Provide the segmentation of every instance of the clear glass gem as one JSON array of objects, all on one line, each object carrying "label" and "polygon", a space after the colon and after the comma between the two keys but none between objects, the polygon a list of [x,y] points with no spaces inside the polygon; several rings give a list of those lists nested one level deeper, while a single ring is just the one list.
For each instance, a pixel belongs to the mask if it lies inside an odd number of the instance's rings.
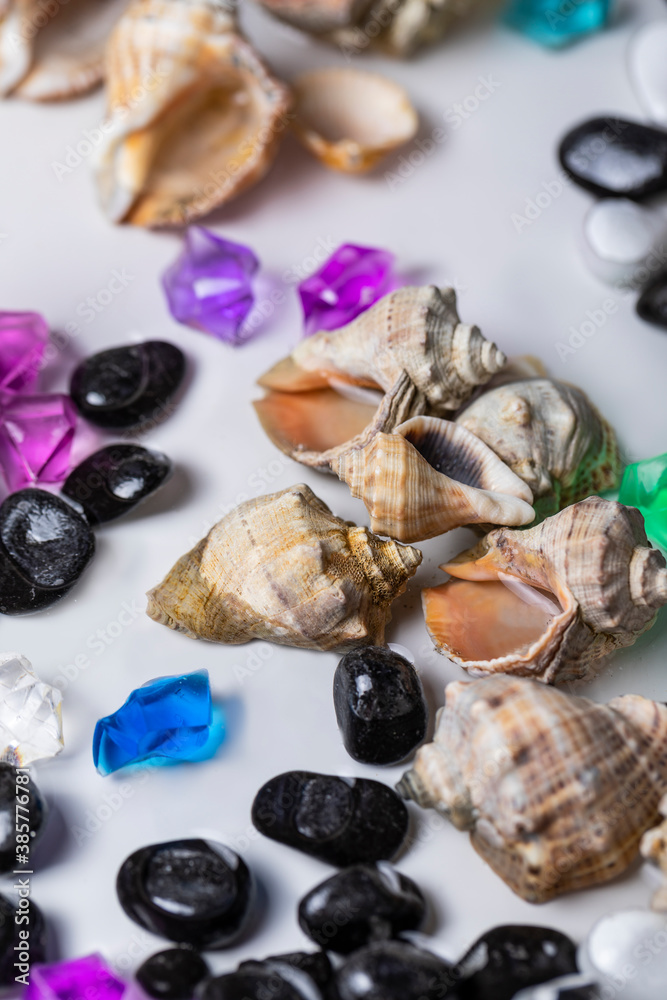
[{"label": "clear glass gem", "polygon": [[49,331],[45,321],[39,314],[30,312],[0,312],[0,391],[9,392],[17,392],[29,388],[36,382],[41,366],[43,354],[49,338]]},{"label": "clear glass gem", "polygon": [[345,244],[338,248],[320,268],[299,285],[299,289],[305,320],[306,333],[309,335],[318,331],[336,329],[350,322],[390,291],[394,284],[392,272],[394,255],[384,250]]},{"label": "clear glass gem", "polygon": [[4,396],[0,404],[0,464],[8,487],[11,492],[39,482],[60,482],[66,478],[71,468],[70,455],[76,424],[76,410],[69,396],[61,394],[28,395]]},{"label": "clear glass gem", "polygon": [[0,656],[0,758],[16,766],[25,766],[36,760],[53,757],[62,751],[64,744],[62,730],[61,706],[62,696],[59,690],[40,680],[34,672],[31,663],[19,653],[7,653]]}]

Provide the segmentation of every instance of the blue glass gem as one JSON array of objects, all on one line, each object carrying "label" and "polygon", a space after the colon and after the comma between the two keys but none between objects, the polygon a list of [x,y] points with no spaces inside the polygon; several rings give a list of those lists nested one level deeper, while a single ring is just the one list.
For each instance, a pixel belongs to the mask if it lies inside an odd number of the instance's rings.
[{"label": "blue glass gem", "polygon": [[213,755],[224,738],[224,720],[215,712],[212,703],[208,672],[204,670],[180,676],[159,678],[133,691],[119,710],[97,722],[93,739],[93,758],[96,767],[101,774],[107,775],[129,764],[159,758],[181,761],[203,760]]},{"label": "blue glass gem", "polygon": [[549,48],[560,48],[585,36],[601,30],[608,22],[612,0],[511,0],[503,18],[505,23],[537,42]]}]

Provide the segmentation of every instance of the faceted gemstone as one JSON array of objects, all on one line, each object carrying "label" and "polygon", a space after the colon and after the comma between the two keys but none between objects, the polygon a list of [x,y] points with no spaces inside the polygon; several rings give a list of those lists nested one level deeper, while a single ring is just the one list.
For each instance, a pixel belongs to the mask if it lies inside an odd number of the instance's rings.
[{"label": "faceted gemstone", "polygon": [[636,308],[639,316],[645,321],[667,329],[667,272],[662,272],[646,286],[638,300]]},{"label": "faceted gemstone", "polygon": [[93,739],[93,757],[95,766],[101,774],[107,775],[129,764],[161,757],[179,761],[199,760],[202,749],[208,743],[213,723],[211,696],[208,672],[204,670],[185,675],[162,678],[152,681],[133,691],[119,711],[97,721]]},{"label": "faceted gemstone", "polygon": [[93,556],[95,546],[94,537],[89,524],[71,506],[53,494],[37,489],[26,489],[9,495],[0,506],[0,613],[13,615],[29,613],[49,607],[63,597],[76,583]]},{"label": "faceted gemstone", "polygon": [[459,980],[456,991],[461,1000],[483,1000],[490,995],[496,1000],[512,1000],[519,990],[545,982],[561,976],[577,972],[575,944],[567,937],[558,931],[537,926],[510,926],[495,927],[480,937],[457,964],[456,970]]},{"label": "faceted gemstone", "polygon": [[[28,971],[31,984],[22,995],[23,1000],[35,1000],[39,997],[51,997],[48,993],[30,992],[39,970],[37,963],[43,962],[46,954],[47,930],[42,912],[32,899],[27,899],[27,909],[23,910],[29,916],[25,922],[18,924],[16,920],[16,902],[0,894],[0,988],[7,986],[16,986],[16,976]],[[20,936],[21,929],[28,932],[29,949],[27,957],[28,961],[24,962],[22,949],[26,939]],[[27,965],[25,969],[18,969],[15,963]]]},{"label": "faceted gemstone", "polygon": [[387,786],[369,779],[348,779],[302,771],[291,771],[280,775],[266,783],[256,795],[252,809],[252,822],[263,835],[341,868],[360,863],[392,859],[404,842],[408,828],[408,814],[405,805],[394,791]]},{"label": "faceted gemstone", "polygon": [[397,763],[410,754],[425,738],[428,715],[420,680],[414,668],[406,659],[392,651],[381,647],[362,647],[345,655],[339,663],[334,678],[334,702],[337,720],[347,752],[356,760],[365,763],[385,765]]},{"label": "faceted gemstone", "polygon": [[232,973],[210,979],[205,983],[198,996],[198,1000],[257,1000],[261,997],[270,1000],[306,1000],[306,995],[296,986],[284,979],[274,967],[260,963],[247,963],[244,968]]},{"label": "faceted gemstone", "polygon": [[[373,943],[353,954],[339,969],[336,979],[340,1000],[421,1000],[432,997],[440,1000],[448,996],[455,1000],[455,978],[450,964],[427,951],[399,941],[384,941]],[[492,993],[483,1000],[497,1000]]]},{"label": "faceted gemstone", "polygon": [[156,491],[169,479],[173,468],[171,461],[164,454],[146,449],[138,445],[117,443],[102,448],[79,464],[69,475],[62,488],[62,492],[83,514],[92,526],[113,520],[132,510]]},{"label": "faceted gemstone", "polygon": [[174,947],[159,952],[151,956],[140,966],[135,975],[136,980],[147,995],[158,1000],[191,1000],[198,985],[210,974],[206,962],[196,951],[186,947]]},{"label": "faceted gemstone", "polygon": [[[10,873],[22,865],[16,858],[26,855],[31,863],[25,867],[32,867],[32,850],[43,831],[47,815],[47,806],[46,801],[35,784],[26,772],[17,772],[12,764],[2,761],[0,765],[0,874]],[[27,851],[17,851],[16,835],[18,823],[27,825]],[[16,776],[20,773],[21,777],[18,784]]]},{"label": "faceted gemstone", "polygon": [[667,132],[618,118],[594,118],[583,123],[569,132],[561,142],[559,153],[561,164],[573,180],[582,187],[601,197],[624,197],[639,200],[667,189]]},{"label": "faceted gemstone", "polygon": [[649,260],[658,248],[665,235],[665,223],[659,214],[627,199],[604,199],[594,204],[589,211],[584,222],[584,246],[586,261],[594,275],[609,284],[621,287],[636,287],[641,284]]},{"label": "faceted gemstone", "polygon": [[667,128],[667,61],[664,56],[667,51],[667,20],[650,21],[641,27],[631,40],[628,61],[631,78],[638,98],[648,117],[657,124]]},{"label": "faceted gemstone", "polygon": [[44,350],[49,338],[49,330],[43,318],[38,314],[30,312],[12,312],[0,311],[0,392],[15,392],[27,390],[36,382],[41,366]]},{"label": "faceted gemstone", "polygon": [[59,690],[39,680],[28,660],[20,654],[8,653],[0,655],[0,759],[18,767],[25,766],[36,760],[56,756],[63,748],[61,708],[62,695]]},{"label": "faceted gemstone", "polygon": [[311,334],[318,331],[336,329],[350,322],[390,291],[393,283],[392,269],[394,261],[394,255],[384,250],[345,244],[337,249],[320,268],[298,286],[305,318],[306,333]]},{"label": "faceted gemstone", "polygon": [[75,370],[69,383],[72,398],[82,416],[92,423],[104,428],[130,430],[161,421],[173,411],[172,399],[182,382],[185,372],[185,357],[179,349],[170,343],[159,341],[148,341],[140,344],[109,349],[88,357]]},{"label": "faceted gemstone", "polygon": [[111,969],[98,954],[48,965],[33,966],[30,972],[30,982],[24,994],[24,1000],[82,1000],[87,997],[93,1000],[121,1000],[126,989],[126,985]]},{"label": "faceted gemstone", "polygon": [[[274,969],[279,976],[289,982],[301,982],[304,975],[313,982],[322,995],[323,1000],[337,1000],[333,995],[334,987],[334,971],[330,959],[324,951],[312,952],[297,952],[268,957],[260,963],[254,962],[244,962],[240,964],[238,972],[243,972],[252,967],[262,966],[266,968]],[[295,977],[294,972],[302,974]]]},{"label": "faceted gemstone", "polygon": [[645,518],[645,529],[649,538],[663,548],[667,549],[667,453],[660,456],[629,465],[624,471],[619,494],[619,500],[622,504],[638,508]]},{"label": "faceted gemstone", "polygon": [[600,993],[598,985],[589,977],[580,975],[561,977],[548,983],[528,988],[517,993],[514,1000],[600,1000]]},{"label": "faceted gemstone", "polygon": [[259,261],[251,249],[219,237],[201,226],[193,226],[186,232],[184,252],[165,273],[162,280],[170,311],[176,320],[235,345],[242,343],[248,336],[242,325],[255,302],[251,279],[258,269]]},{"label": "faceted gemstone", "polygon": [[300,901],[298,913],[300,926],[305,933],[322,948],[342,954],[348,954],[374,940],[395,937],[402,931],[419,929],[426,915],[425,900],[417,885],[385,862],[378,865],[356,865],[339,872],[313,889]]},{"label": "faceted gemstone", "polygon": [[241,933],[250,917],[255,895],[254,881],[250,871],[240,856],[224,845],[200,839],[186,839],[143,847],[128,857],[119,870],[116,886],[120,904],[127,915],[145,929],[161,937],[202,950],[219,949],[229,946]]},{"label": "faceted gemstone", "polygon": [[9,490],[14,491],[36,482],[59,482],[66,477],[70,469],[70,454],[76,426],[76,410],[68,396],[59,394],[5,396],[0,404],[0,464]]},{"label": "faceted gemstone", "polygon": [[[667,980],[667,918],[666,914],[640,910],[625,910],[604,917],[596,923],[579,949],[578,958],[581,971],[604,984],[614,983],[614,1000],[664,1000]],[[627,972],[629,965],[636,973],[630,977]]]},{"label": "faceted gemstone", "polygon": [[537,42],[549,48],[560,48],[602,29],[608,22],[611,6],[611,0],[580,0],[575,4],[564,5],[562,0],[512,0],[504,15],[505,23]]}]

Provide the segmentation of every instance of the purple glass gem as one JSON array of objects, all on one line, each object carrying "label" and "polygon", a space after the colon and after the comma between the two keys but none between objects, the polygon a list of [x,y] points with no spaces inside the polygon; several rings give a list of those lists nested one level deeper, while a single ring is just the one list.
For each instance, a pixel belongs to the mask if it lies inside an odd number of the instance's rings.
[{"label": "purple glass gem", "polygon": [[17,392],[33,386],[38,376],[43,353],[49,338],[49,330],[44,320],[39,314],[30,312],[0,312],[0,392]]},{"label": "purple glass gem", "polygon": [[34,395],[5,395],[0,401],[0,465],[10,492],[38,482],[58,482],[65,479],[71,469],[70,455],[76,422],[76,410],[69,396],[61,394],[38,394]]},{"label": "purple glass gem", "polygon": [[248,337],[249,332],[243,330],[243,324],[255,301],[250,279],[259,268],[259,261],[251,249],[219,237],[203,227],[193,226],[186,232],[184,252],[164,274],[162,280],[170,311],[176,320],[235,345],[243,343]]},{"label": "purple glass gem", "polygon": [[350,322],[386,294],[393,285],[392,267],[395,255],[383,250],[346,244],[338,248],[321,267],[298,286],[303,308],[307,335],[322,330],[336,329]]},{"label": "purple glass gem", "polygon": [[36,965],[31,968],[29,983],[23,996],[23,1000],[100,1000],[120,1000],[126,989],[126,984],[112,972],[98,953],[81,958],[49,965]]}]

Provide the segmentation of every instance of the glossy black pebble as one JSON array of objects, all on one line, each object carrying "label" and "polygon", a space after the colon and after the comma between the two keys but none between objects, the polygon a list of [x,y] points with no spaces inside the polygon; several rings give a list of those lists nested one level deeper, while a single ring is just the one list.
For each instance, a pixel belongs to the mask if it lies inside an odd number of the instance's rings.
[{"label": "glossy black pebble", "polygon": [[0,506],[0,613],[14,615],[29,613],[47,608],[63,597],[77,582],[93,555],[95,546],[94,537],[88,522],[61,498],[42,490],[30,488],[10,494]]},{"label": "glossy black pebble", "polygon": [[[0,894],[0,987],[12,985],[16,987],[16,976],[28,974],[34,964],[44,962],[46,957],[47,931],[45,920],[39,907],[30,899],[27,910],[20,906],[20,914],[18,920],[16,916],[17,903],[5,896]],[[28,940],[29,946],[25,954],[20,950]],[[25,956],[28,962],[22,961]]]},{"label": "glossy black pebble", "polygon": [[341,954],[348,954],[375,940],[390,939],[403,931],[419,929],[426,915],[425,899],[417,885],[385,862],[378,865],[358,865],[345,869],[314,888],[300,902],[298,912],[299,923],[303,931],[322,948]]},{"label": "glossy black pebble", "polygon": [[663,272],[646,286],[639,298],[636,307],[638,315],[645,321],[667,329],[667,272]]},{"label": "glossy black pebble", "polygon": [[167,949],[150,956],[136,971],[135,978],[146,994],[159,1000],[191,1000],[196,986],[210,974],[207,964],[197,952],[189,948],[180,947]]},{"label": "glossy black pebble", "polygon": [[[314,982],[324,997],[328,997],[334,983],[334,971],[330,959],[324,951],[315,952],[297,952],[267,957],[261,964],[276,966],[279,973],[282,965],[303,973]],[[240,964],[239,971],[243,971],[248,967],[256,967],[258,962],[245,962]]]},{"label": "glossy black pebble", "polygon": [[181,384],[186,369],[185,356],[175,345],[160,341],[148,341],[140,344],[109,349],[88,357],[75,370],[70,381],[70,394],[80,413],[89,421],[103,428],[130,430],[151,422],[159,421],[168,415],[169,402]]},{"label": "glossy black pebble", "polygon": [[275,967],[261,963],[244,963],[244,967],[236,972],[208,980],[198,994],[198,1000],[261,1000],[305,1000],[304,993],[294,985],[283,978]]},{"label": "glossy black pebble", "polygon": [[582,187],[602,197],[623,197],[641,199],[667,189],[667,132],[618,118],[608,117],[588,120],[568,133],[562,141],[559,150],[560,162],[572,179]]},{"label": "glossy black pebble", "polygon": [[0,762],[0,829],[3,834],[0,843],[0,875],[12,872],[20,866],[16,863],[17,853],[17,823],[28,825],[29,829],[20,833],[29,835],[28,856],[31,856],[34,846],[43,831],[47,815],[47,806],[45,800],[35,784],[30,778],[24,784],[25,772],[21,772],[21,784],[17,784],[17,772],[13,766],[6,762]]},{"label": "glossy black pebble", "polygon": [[254,899],[254,882],[248,867],[237,854],[223,845],[198,839],[189,839],[147,846],[129,856],[119,870],[116,886],[119,900],[126,914],[142,927],[162,937],[203,950],[225,948],[238,937],[249,917]]},{"label": "glossy black pebble", "polygon": [[172,463],[164,454],[146,449],[138,445],[117,443],[103,448],[88,457],[71,472],[62,487],[62,493],[72,501],[92,526],[113,520],[130,511],[162,486],[172,473]]},{"label": "glossy black pebble", "polygon": [[457,964],[460,981],[458,990],[461,1000],[486,1000],[490,995],[496,1000],[511,1000],[517,992],[524,988],[540,984],[577,971],[575,945],[567,936],[555,930],[536,926],[509,926],[498,926],[480,937]]},{"label": "glossy black pebble", "polygon": [[[353,954],[338,971],[336,981],[340,1000],[441,1000],[445,997],[453,1000],[457,997],[451,965],[431,953],[402,942],[391,941],[375,943]],[[484,1000],[493,1000],[491,995]]]},{"label": "glossy black pebble", "polygon": [[376,781],[365,779],[347,779],[302,771],[290,771],[271,779],[258,792],[252,807],[252,822],[262,834],[333,865],[344,867],[357,863],[391,859],[402,845],[408,831],[408,811],[394,790]]},{"label": "glossy black pebble", "polygon": [[425,739],[428,717],[427,709],[419,677],[410,663],[404,658],[388,649],[377,647],[366,647],[347,653],[340,662],[334,676],[334,703],[337,720],[346,750],[355,760],[365,763],[383,765],[395,764],[409,755]]}]

